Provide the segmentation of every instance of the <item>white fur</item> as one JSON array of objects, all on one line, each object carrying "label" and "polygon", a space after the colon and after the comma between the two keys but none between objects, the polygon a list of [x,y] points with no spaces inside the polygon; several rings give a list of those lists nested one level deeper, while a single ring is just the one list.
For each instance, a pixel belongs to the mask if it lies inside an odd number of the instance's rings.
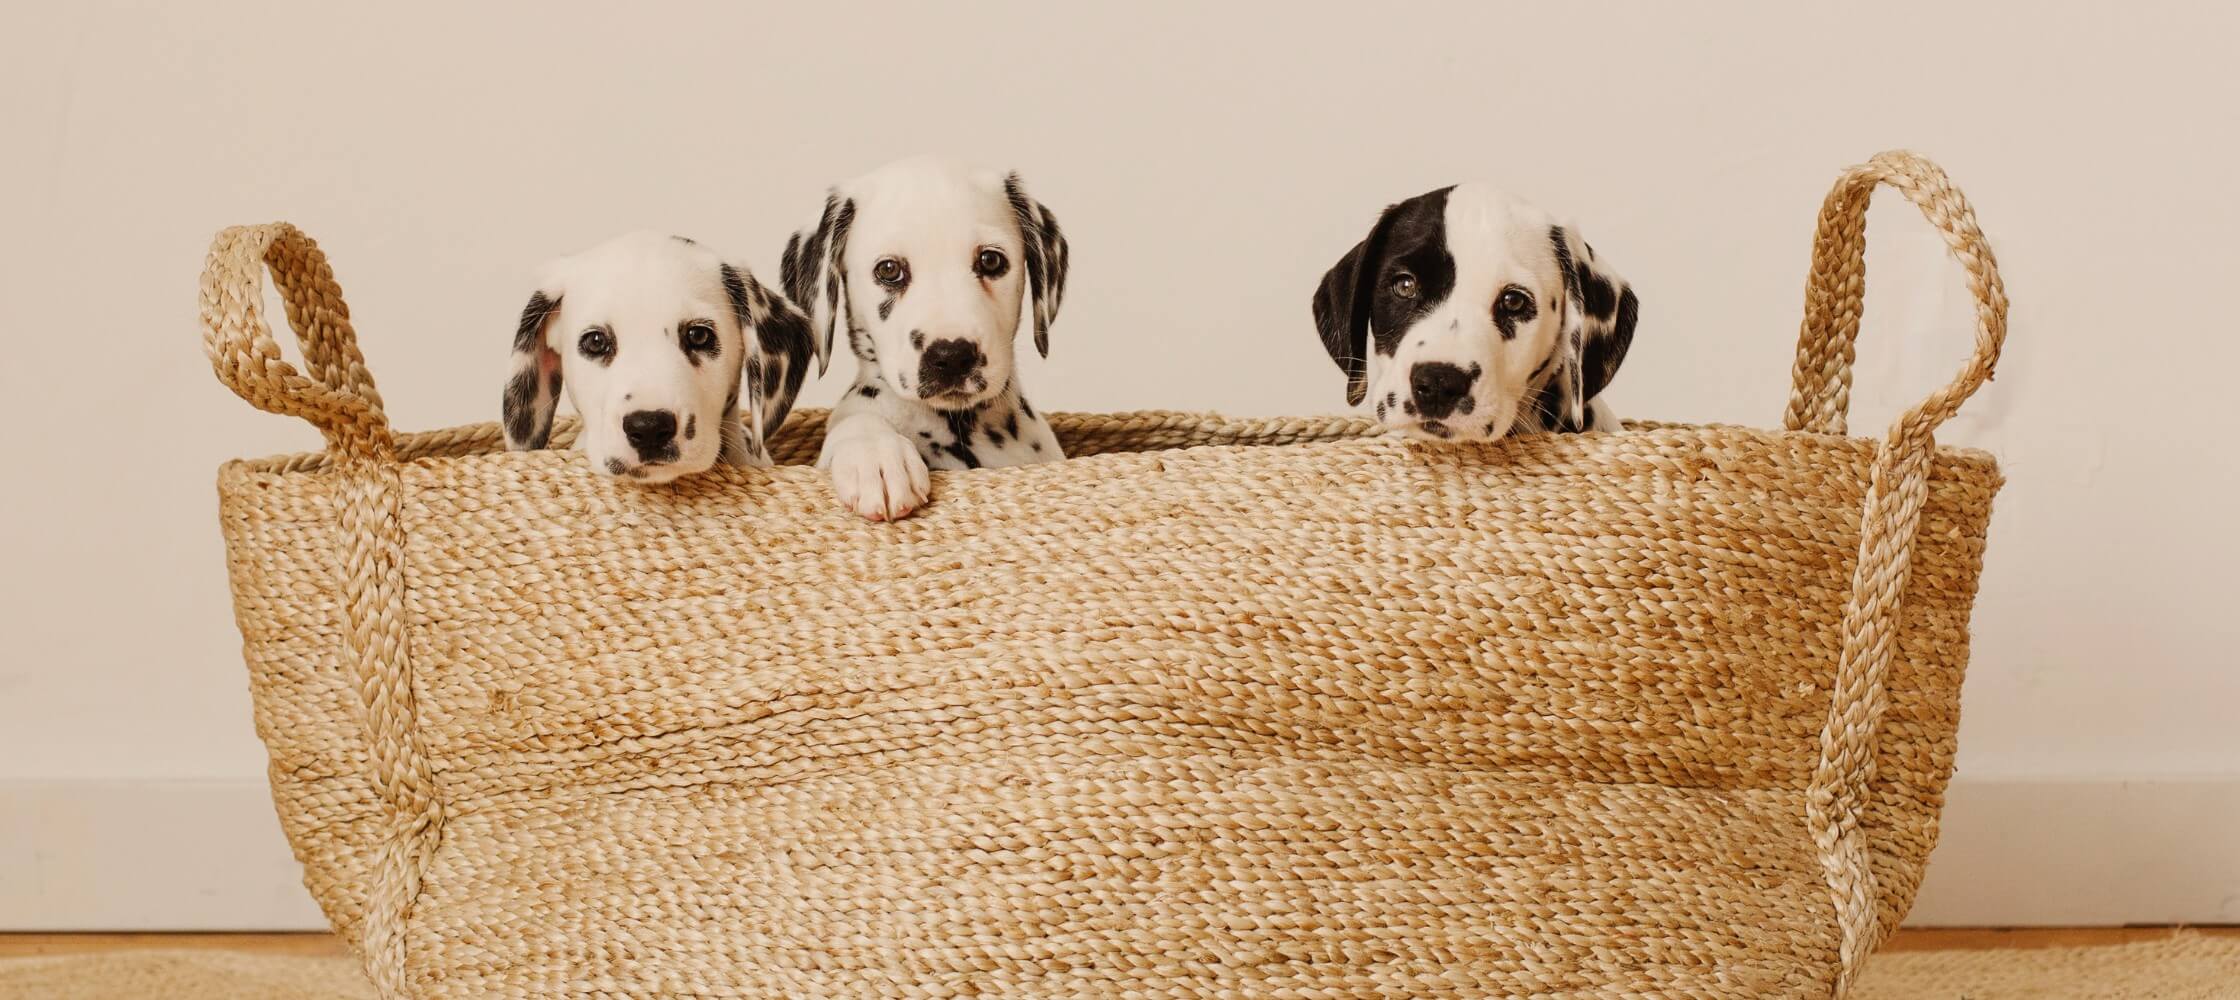
[{"label": "white fur", "polygon": [[[542,299],[556,301],[534,333],[537,351],[514,353],[515,379],[527,372],[557,373],[583,425],[576,442],[598,473],[656,484],[709,469],[720,460],[735,465],[768,465],[762,438],[763,425],[784,412],[763,397],[759,383],[742,386],[742,373],[785,360],[764,357],[753,320],[792,307],[756,285],[743,266],[732,265],[754,304],[744,318],[724,280],[725,259],[703,246],[661,233],[632,233],[547,265],[537,286]],[[506,416],[509,448],[542,448],[556,399],[546,382],[530,400],[516,401],[509,382]],[[626,436],[624,418],[640,412],[666,412],[674,418],[673,457],[664,448],[645,453]],[[716,351],[689,353],[682,347],[688,330],[699,325],[715,331]],[[614,349],[604,363],[582,350],[586,333],[602,331]],[[750,426],[741,426],[739,400],[746,400]],[[523,336],[538,317],[524,314]]]}]

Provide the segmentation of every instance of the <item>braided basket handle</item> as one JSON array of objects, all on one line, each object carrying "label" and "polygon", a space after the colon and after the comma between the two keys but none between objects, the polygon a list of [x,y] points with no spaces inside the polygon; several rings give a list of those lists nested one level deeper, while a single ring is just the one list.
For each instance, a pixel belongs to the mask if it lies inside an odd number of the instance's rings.
[{"label": "braided basket handle", "polygon": [[1855,348],[1863,307],[1866,210],[1876,185],[1887,184],[1904,194],[1942,234],[1953,258],[1965,269],[1976,306],[1977,326],[1974,354],[1955,378],[1899,418],[1898,424],[1926,433],[1949,418],[1980,385],[1991,378],[2006,335],[2008,302],[1998,268],[1967,200],[1937,165],[1916,153],[1890,150],[1844,172],[1825,199],[1815,232],[1812,262],[1785,426],[1791,431],[1845,435]]},{"label": "braided basket handle", "polygon": [[1881,721],[1890,704],[1889,673],[1896,652],[1913,553],[1936,453],[1934,432],[1992,373],[2006,334],[2007,300],[1994,258],[1966,200],[1936,165],[1910,152],[1887,152],[1845,172],[1825,200],[1820,214],[1786,427],[1792,431],[1844,435],[1864,285],[1865,213],[1874,187],[1885,183],[1904,193],[1941,232],[1952,255],[1966,270],[1975,299],[1978,324],[1974,354],[1953,380],[1898,417],[1875,450],[1861,512],[1860,535],[1817,759],[1807,789],[1807,821],[1815,839],[1840,936],[1833,997],[1843,997],[1888,925],[1864,827],[1874,779]]},{"label": "braided basket handle", "polygon": [[[288,223],[229,227],[213,238],[200,283],[200,311],[205,348],[218,379],[251,405],[270,412],[301,417],[320,429],[330,452],[340,457],[384,459],[394,455],[394,438],[380,398],[360,352],[341,291],[324,254],[313,240]],[[306,377],[284,359],[262,315],[263,275],[268,268],[285,304],[288,323],[296,333],[310,376]]]}]

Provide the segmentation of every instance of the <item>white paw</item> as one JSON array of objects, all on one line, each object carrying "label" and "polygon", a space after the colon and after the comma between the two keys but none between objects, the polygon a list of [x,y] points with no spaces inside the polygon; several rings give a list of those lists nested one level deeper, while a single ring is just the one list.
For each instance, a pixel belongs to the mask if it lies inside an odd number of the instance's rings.
[{"label": "white paw", "polygon": [[878,433],[856,433],[829,442],[826,457],[838,501],[845,507],[870,520],[885,521],[903,518],[925,504],[931,493],[928,467],[911,442],[890,430]]}]

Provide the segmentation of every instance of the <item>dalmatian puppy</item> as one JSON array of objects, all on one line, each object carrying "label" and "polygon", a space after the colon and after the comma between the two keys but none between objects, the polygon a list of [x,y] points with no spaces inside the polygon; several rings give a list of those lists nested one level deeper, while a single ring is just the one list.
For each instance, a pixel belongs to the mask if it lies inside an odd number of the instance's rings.
[{"label": "dalmatian puppy", "polygon": [[1022,393],[1014,363],[1014,337],[1023,326],[1031,329],[1034,346],[1044,357],[1067,277],[1068,246],[1052,213],[1026,194],[1018,176],[932,158],[896,162],[832,189],[817,224],[792,236],[782,255],[781,276],[786,291],[809,312],[822,359],[841,328],[859,365],[853,384],[834,408],[818,466],[830,471],[839,502],[872,521],[902,518],[929,499],[928,470],[1011,466],[1063,459],[1060,443]]},{"label": "dalmatian puppy", "polygon": [[[783,424],[807,372],[813,349],[807,316],[784,298],[760,285],[745,267],[687,238],[635,232],[549,264],[520,316],[502,403],[502,423],[509,450],[540,449],[547,446],[562,385],[583,422],[577,442],[599,473],[645,483],[663,483],[722,463],[741,466],[771,464],[763,441]],[[739,402],[743,391],[747,401],[743,425]]]},{"label": "dalmatian puppy", "polygon": [[1601,398],[1629,348],[1639,311],[1636,295],[1577,233],[1535,207],[1484,184],[1464,184],[1419,195],[1386,208],[1367,235],[1326,272],[1313,298],[1313,314],[1323,345],[1347,377],[1348,403],[1370,401],[1381,424],[1410,436],[1442,440],[1493,440],[1509,434],[1619,429],[1616,413]]}]

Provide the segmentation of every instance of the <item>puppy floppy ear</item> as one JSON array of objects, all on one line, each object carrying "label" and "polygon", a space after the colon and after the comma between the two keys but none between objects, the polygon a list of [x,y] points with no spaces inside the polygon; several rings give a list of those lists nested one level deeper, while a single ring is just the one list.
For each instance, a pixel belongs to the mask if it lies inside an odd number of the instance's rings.
[{"label": "puppy floppy ear", "polygon": [[[745,355],[740,370],[740,381],[727,408],[722,451],[718,459],[737,465],[767,466],[771,464],[766,441],[784,422],[805,376],[813,342],[809,319],[784,298],[763,287],[741,264],[725,263],[720,266],[720,276],[743,341]],[[742,391],[746,399],[745,430],[741,432],[738,405]]]},{"label": "puppy floppy ear", "polygon": [[1560,225],[1549,230],[1549,241],[1564,282],[1564,309],[1556,352],[1564,398],[1559,412],[1567,430],[1585,429],[1584,407],[1610,384],[1629,349],[1638,317],[1638,299],[1629,284],[1605,263],[1581,237]]},{"label": "puppy floppy ear", "polygon": [[1028,285],[1027,307],[1032,313],[1034,343],[1040,355],[1046,358],[1048,354],[1048,331],[1059,311],[1069,267],[1069,246],[1054,216],[1048,208],[1026,194],[1018,173],[1007,174],[1004,184],[1005,195],[1015,215],[1022,239]]},{"label": "puppy floppy ear", "polygon": [[549,327],[559,311],[562,298],[557,290],[541,289],[532,294],[519,317],[512,354],[512,370],[503,392],[502,423],[509,451],[544,449],[549,441],[562,384],[561,357],[549,342]]},{"label": "puppy floppy ear", "polygon": [[1392,211],[1389,206],[1379,217],[1368,235],[1350,250],[1324,275],[1313,298],[1313,313],[1318,331],[1328,352],[1347,377],[1346,399],[1349,405],[1359,405],[1366,395],[1369,327],[1375,274],[1374,259],[1380,253]]},{"label": "puppy floppy ear", "polygon": [[786,295],[806,311],[812,334],[812,346],[820,377],[828,368],[836,327],[851,326],[844,267],[846,246],[855,214],[854,199],[843,198],[837,189],[828,194],[821,218],[813,229],[796,232],[789,240],[782,255],[780,277]]}]

